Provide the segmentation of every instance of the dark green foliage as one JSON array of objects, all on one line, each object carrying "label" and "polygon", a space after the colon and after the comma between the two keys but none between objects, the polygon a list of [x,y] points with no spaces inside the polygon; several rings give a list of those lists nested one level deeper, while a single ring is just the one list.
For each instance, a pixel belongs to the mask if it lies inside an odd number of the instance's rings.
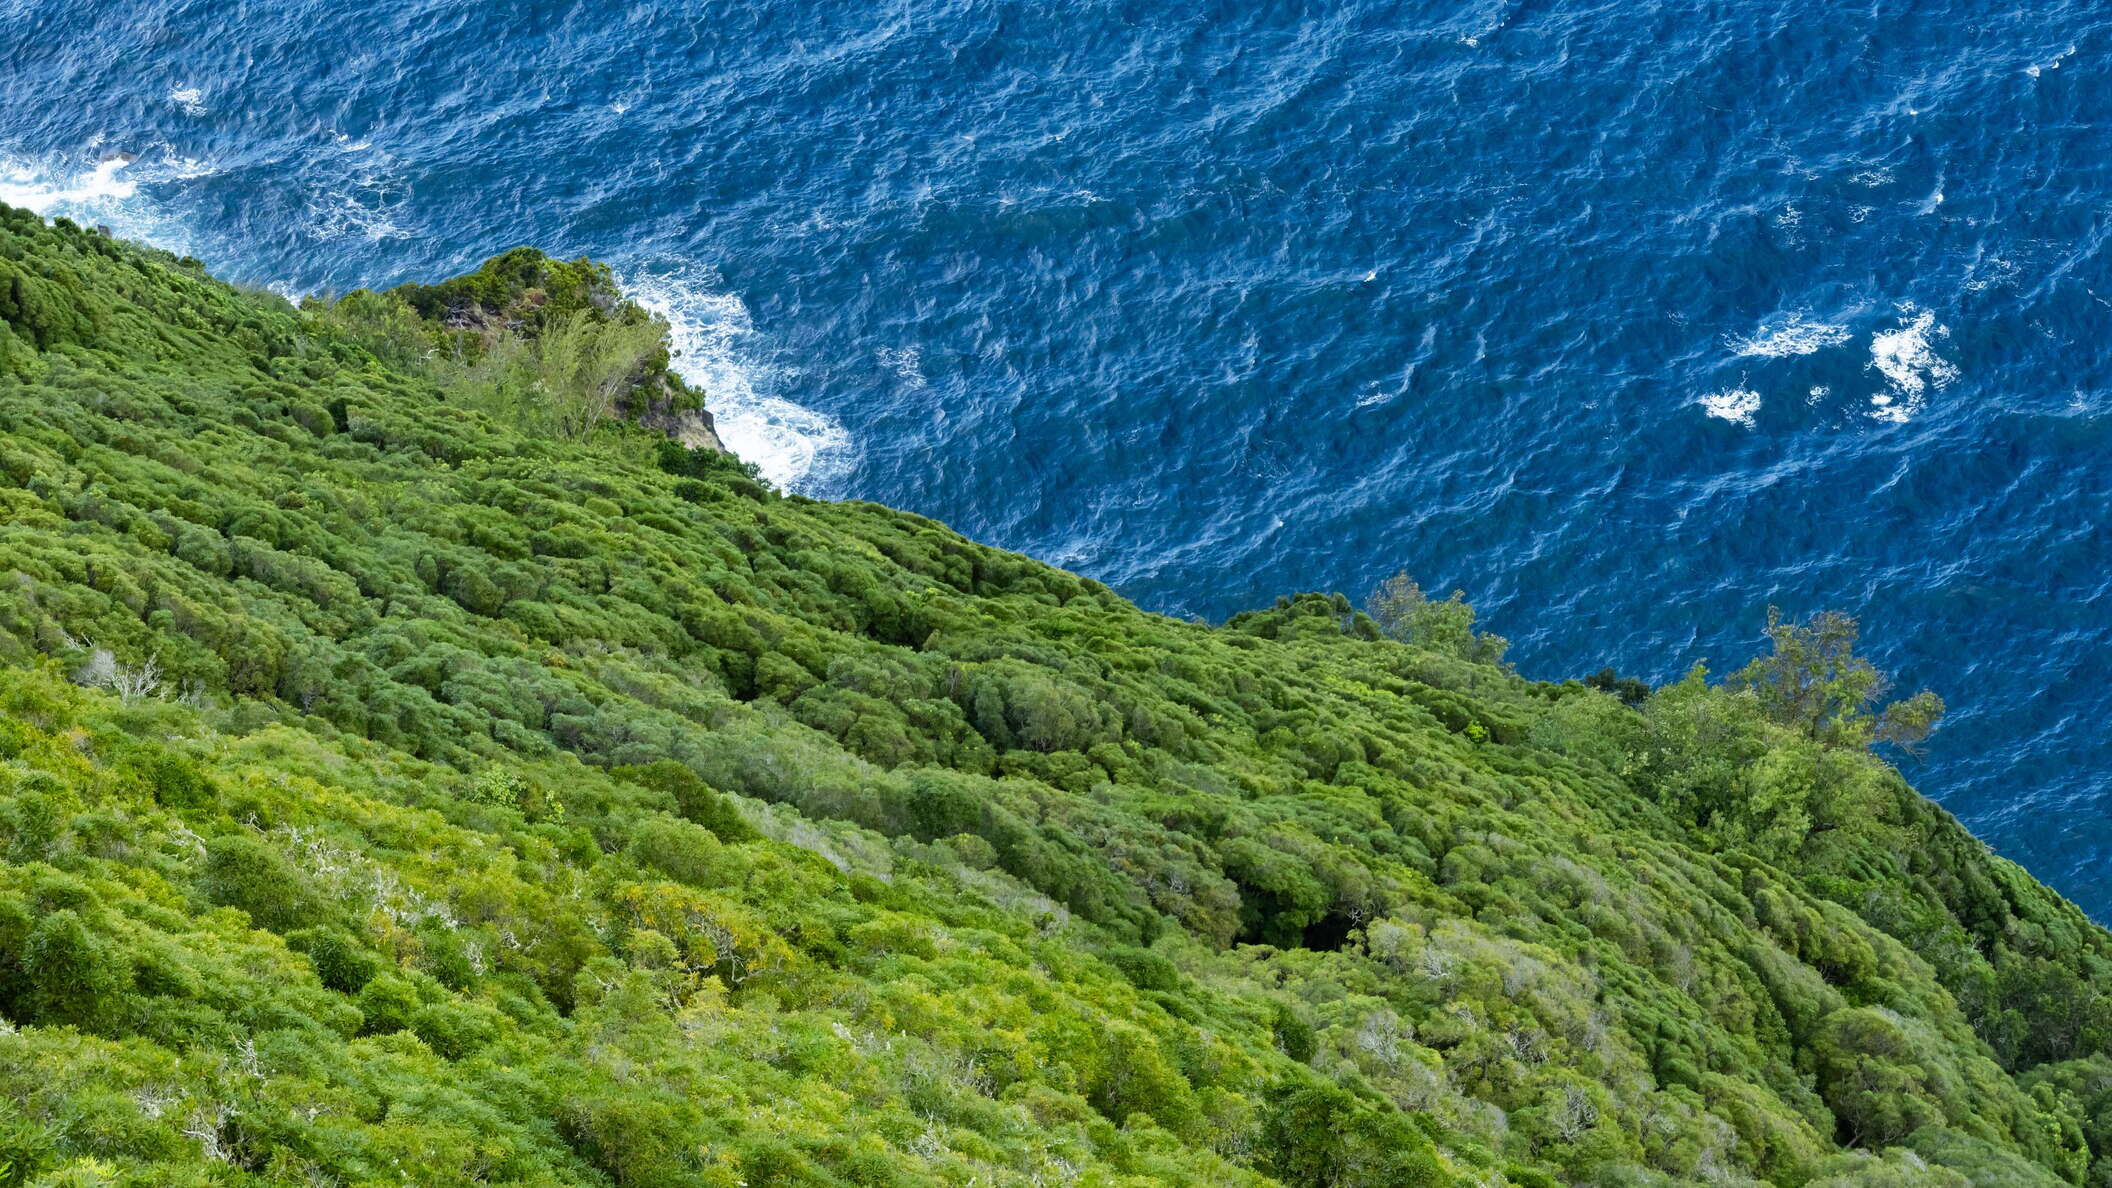
[{"label": "dark green foliage", "polygon": [[199,882],[201,892],[213,903],[243,909],[257,925],[282,934],[311,925],[326,917],[328,911],[308,879],[268,842],[238,832],[214,838],[207,844]]},{"label": "dark green foliage", "polygon": [[382,961],[355,935],[340,927],[327,926],[297,931],[286,936],[289,946],[308,955],[323,986],[343,994],[356,995],[383,970]]},{"label": "dark green foliage", "polygon": [[1730,683],[1526,682],[1459,598],[1433,602],[1403,578],[1360,613],[1341,595],[1299,594],[1215,628],[1144,614],[1099,586],[885,508],[777,496],[737,462],[613,421],[503,403],[622,376],[629,400],[677,406],[657,326],[590,265],[515,251],[461,281],[292,307],[212,283],[193,265],[0,208],[0,582],[0,1157],[17,1181],[148,1184],[1291,1184],[2112,1183],[2112,937],[1973,839],[1861,744],[1909,738],[1932,718],[1889,711],[1837,621],[1775,627],[1777,652]]},{"label": "dark green foliage", "polygon": [[0,1116],[0,1188],[18,1188],[26,1184],[50,1162],[56,1144],[53,1128],[22,1117]]},{"label": "dark green foliage", "polygon": [[138,772],[158,803],[175,809],[194,809],[206,807],[213,800],[214,791],[194,760],[178,752],[148,751],[130,761],[129,765]]},{"label": "dark green foliage", "polygon": [[54,265],[41,275],[30,267],[0,259],[0,322],[7,323],[16,338],[42,351],[64,344],[87,342],[93,335],[92,307],[84,299],[78,277],[62,265]]},{"label": "dark green foliage", "polygon": [[132,977],[128,962],[107,941],[97,936],[74,910],[64,909],[51,912],[36,923],[21,944],[18,960],[21,988],[18,999],[24,1018],[47,1026],[70,1025],[93,1031],[111,1025],[121,1005],[120,996]]},{"label": "dark green foliage", "polygon": [[474,272],[433,285],[406,284],[393,292],[420,317],[437,322],[513,318],[540,329],[556,318],[588,310],[609,311],[623,301],[606,266],[584,259],[562,263],[531,247],[518,247],[490,259]]},{"label": "dark green foliage", "polygon": [[657,760],[651,763],[618,766],[611,769],[611,775],[668,797],[675,811],[684,818],[709,830],[721,840],[735,842],[750,840],[757,836],[754,830],[725,797],[710,787],[690,769],[672,760]]},{"label": "dark green foliage", "polygon": [[689,502],[709,502],[726,498],[728,493],[759,501],[773,498],[774,494],[760,479],[757,467],[724,451],[686,447],[673,439],[664,439],[656,443],[656,460],[662,470],[685,479],[710,480],[715,482],[678,482],[673,489],[677,497]]},{"label": "dark green foliage", "polygon": [[410,1026],[420,1007],[418,996],[414,987],[403,978],[391,974],[369,979],[357,993],[355,1001],[361,1015],[363,1031],[370,1034],[383,1034],[404,1030]]},{"label": "dark green foliage", "polygon": [[1584,686],[1612,694],[1631,707],[1640,706],[1648,697],[1651,691],[1650,686],[1640,679],[1620,676],[1611,666],[1583,678]]},{"label": "dark green foliage", "polygon": [[[2064,1104],[2072,1119],[2071,1123],[2080,1133],[2082,1151],[2101,1153],[2112,1149],[2112,1054],[2099,1053],[2085,1059],[2042,1065],[2021,1080],[2053,1114]],[[2094,1165],[2084,1164],[2081,1180],[2092,1188],[2112,1187],[2112,1161],[2098,1159]]]},{"label": "dark green foliage", "polygon": [[1265,1168],[1285,1183],[1340,1188],[1432,1188],[1453,1183],[1431,1151],[1429,1140],[1401,1115],[1366,1102],[1331,1084],[1293,1082],[1272,1092],[1266,1108],[1264,1131],[1269,1157]]}]

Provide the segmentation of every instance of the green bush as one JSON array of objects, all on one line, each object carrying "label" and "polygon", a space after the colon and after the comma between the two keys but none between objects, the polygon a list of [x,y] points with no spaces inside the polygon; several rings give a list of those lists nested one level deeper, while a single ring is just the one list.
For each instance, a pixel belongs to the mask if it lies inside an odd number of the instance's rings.
[{"label": "green bush", "polygon": [[1935,720],[1929,700],[1887,705],[1844,620],[1772,625],[1774,652],[1729,682],[1525,681],[1464,603],[1392,581],[1363,613],[1338,594],[1298,593],[1214,627],[1146,614],[1098,584],[965,539],[917,515],[770,493],[739,461],[675,445],[622,415],[681,409],[699,398],[668,373],[664,330],[592,264],[512,251],[458,281],[289,305],[217,284],[192,263],[0,208],[0,579],[0,1155],[24,1181],[602,1184],[879,1183],[1314,1184],[2111,1183],[2112,937],[1917,795],[1867,744],[1908,741]]},{"label": "green bush", "polygon": [[17,998],[25,1018],[46,1026],[69,1025],[92,1031],[108,1028],[116,1021],[132,977],[131,963],[106,940],[97,936],[74,910],[62,909],[43,916],[24,939],[18,960],[22,988]]},{"label": "green bush", "polygon": [[200,879],[200,890],[213,903],[241,909],[259,926],[282,934],[320,923],[330,912],[305,875],[292,865],[279,851],[264,840],[244,834],[226,834],[208,841]]}]

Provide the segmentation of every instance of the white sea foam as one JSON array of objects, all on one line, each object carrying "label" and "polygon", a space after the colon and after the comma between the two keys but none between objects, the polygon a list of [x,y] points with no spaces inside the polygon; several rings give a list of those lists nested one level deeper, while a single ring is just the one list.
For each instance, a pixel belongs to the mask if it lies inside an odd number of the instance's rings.
[{"label": "white sea foam", "polygon": [[1870,416],[1901,424],[1921,412],[1930,389],[1942,389],[1958,377],[1958,367],[1936,353],[1930,338],[1948,336],[1949,330],[1936,322],[1934,312],[1909,306],[1902,309],[1900,327],[1874,334],[1871,343],[1872,366],[1889,381],[1887,389],[1872,396]]},{"label": "white sea foam", "polygon": [[2035,79],[2041,76],[2045,70],[2058,70],[2064,61],[2076,53],[2076,46],[2071,45],[2045,62],[2027,65],[2024,69],[2024,73]]},{"label": "white sea foam", "polygon": [[1909,421],[1920,411],[1923,401],[1902,401],[1889,392],[1878,392],[1871,397],[1869,414],[1872,418],[1896,424],[1903,424]]},{"label": "white sea foam", "polygon": [[389,206],[380,204],[373,198],[357,193],[333,191],[310,198],[307,204],[309,215],[308,230],[319,239],[362,239],[373,241],[410,238],[410,234],[394,220]]},{"label": "white sea foam", "polygon": [[1971,292],[1981,292],[1991,287],[2013,283],[2021,269],[2013,262],[2001,256],[1988,256],[1975,260],[1968,272],[1968,278],[1963,284],[1964,289]]},{"label": "white sea foam", "polygon": [[[154,192],[161,184],[208,176],[215,170],[202,160],[174,155],[166,145],[151,145],[144,157],[129,152],[103,153],[91,165],[80,159],[20,157],[0,150],[0,203],[31,210],[46,217],[65,217],[84,225],[105,225],[121,237],[146,242],[176,252],[192,251],[191,231],[165,206],[155,200]],[[101,149],[99,139],[88,146],[91,152]]]},{"label": "white sea foam", "polygon": [[10,160],[0,167],[0,201],[45,215],[65,214],[123,202],[136,195],[137,182],[125,172],[135,159],[130,154],[117,154],[105,158],[90,170],[67,177],[54,177],[50,172],[29,162]]},{"label": "white sea foam", "polygon": [[618,277],[625,294],[669,321],[676,373],[703,393],[721,438],[740,459],[755,464],[767,480],[786,490],[819,491],[846,475],[856,459],[851,436],[837,419],[766,392],[774,377],[747,355],[744,343],[755,334],[749,312],[739,298],[718,288],[716,278],[693,269],[668,273],[639,269]]},{"label": "white sea foam", "polygon": [[928,384],[921,367],[921,352],[919,346],[911,345],[903,348],[880,347],[876,352],[876,358],[880,365],[893,373],[912,389],[921,389]]},{"label": "white sea foam", "polygon": [[157,175],[168,180],[189,180],[209,176],[218,171],[215,167],[199,158],[176,156],[170,156],[160,160]]},{"label": "white sea foam", "polygon": [[209,110],[205,103],[202,89],[194,86],[183,86],[172,89],[168,96],[168,101],[174,104],[186,115],[194,118],[204,116]]},{"label": "white sea foam", "polygon": [[411,233],[396,221],[396,215],[410,194],[410,185],[395,158],[385,150],[374,150],[370,141],[332,132],[336,158],[319,153],[310,156],[326,173],[337,175],[334,182],[325,182],[306,197],[308,233],[322,240],[361,239],[372,242],[411,238]]},{"label": "white sea foam", "polygon": [[1756,415],[1763,403],[1760,394],[1753,390],[1741,388],[1731,388],[1704,395],[1697,401],[1708,416],[1728,421],[1749,428],[1754,427]]},{"label": "white sea foam", "polygon": [[1763,324],[1752,336],[1732,341],[1731,346],[1739,357],[1778,358],[1813,354],[1821,349],[1844,344],[1851,336],[1845,326],[1809,320],[1802,314],[1793,314],[1784,320]]}]

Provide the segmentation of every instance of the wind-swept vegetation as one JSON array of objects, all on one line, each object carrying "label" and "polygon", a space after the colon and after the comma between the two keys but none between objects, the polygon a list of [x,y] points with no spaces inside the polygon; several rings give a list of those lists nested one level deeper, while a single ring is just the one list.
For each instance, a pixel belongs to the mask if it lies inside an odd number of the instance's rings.
[{"label": "wind-swept vegetation", "polygon": [[465,280],[294,307],[217,284],[191,263],[0,207],[0,1185],[1777,1184],[2112,1185],[2112,936],[1971,837],[1868,748],[1925,733],[1941,707],[1923,696],[1889,704],[1844,619],[1771,622],[1766,654],[1729,681],[1531,683],[1510,672],[1466,605],[1391,582],[1361,611],[1340,595],[1302,594],[1213,627],[1146,614],[1097,584],[879,506],[778,496],[725,455],[687,450],[630,422],[638,401],[673,399],[661,327],[624,306],[593,267],[511,252]]}]

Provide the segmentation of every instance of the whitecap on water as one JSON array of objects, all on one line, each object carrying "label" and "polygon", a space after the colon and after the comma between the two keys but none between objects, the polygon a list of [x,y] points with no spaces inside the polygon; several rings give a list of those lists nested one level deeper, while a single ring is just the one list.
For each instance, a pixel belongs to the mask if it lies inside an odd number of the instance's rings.
[{"label": "whitecap on water", "polygon": [[136,158],[128,154],[114,154],[100,161],[91,170],[60,178],[30,162],[11,160],[0,166],[0,202],[46,215],[69,215],[78,211],[110,206],[131,199],[137,192],[137,182],[125,172]]},{"label": "whitecap on water", "polygon": [[1757,413],[1763,403],[1760,394],[1753,390],[1741,388],[1731,388],[1702,396],[1697,402],[1708,416],[1728,421],[1749,428],[1754,426]]},{"label": "whitecap on water", "polygon": [[2014,262],[1999,256],[1987,256],[1975,260],[1968,270],[1968,279],[1962,284],[1965,291],[1980,292],[1992,287],[2012,283],[2021,271]]},{"label": "whitecap on water", "polygon": [[185,115],[195,118],[204,116],[209,110],[204,102],[202,89],[194,86],[181,86],[171,90],[168,96],[168,101],[177,106]]},{"label": "whitecap on water", "polygon": [[363,239],[374,241],[409,238],[409,233],[393,219],[386,195],[331,191],[311,198],[307,204],[309,215],[308,230],[319,239]]},{"label": "whitecap on water", "polygon": [[191,236],[187,228],[154,197],[153,190],[164,183],[194,179],[212,174],[212,167],[197,159],[177,156],[164,145],[150,147],[146,156],[125,152],[104,152],[90,165],[80,158],[47,157],[32,159],[0,151],[0,203],[29,210],[48,218],[65,217],[84,225],[109,227],[117,235],[178,252],[191,251]]},{"label": "whitecap on water", "polygon": [[1903,308],[1899,327],[1874,334],[1871,343],[1871,366],[1887,379],[1888,388],[1872,396],[1870,415],[1881,420],[1904,423],[1923,409],[1928,391],[1943,388],[1956,379],[1959,373],[1956,366],[1936,353],[1930,338],[1948,336],[1949,330],[1936,322],[1933,311]]},{"label": "whitecap on water", "polygon": [[876,351],[876,358],[879,364],[894,374],[912,389],[922,389],[928,384],[922,369],[920,348],[914,344],[901,348],[880,347]]},{"label": "whitecap on water", "polygon": [[1809,320],[1803,314],[1792,314],[1787,319],[1770,324],[1764,324],[1750,337],[1734,340],[1730,344],[1738,356],[1774,358],[1809,355],[1823,348],[1839,345],[1848,341],[1850,335],[1845,326]]},{"label": "whitecap on water", "polygon": [[359,239],[378,241],[410,238],[412,234],[396,221],[396,215],[410,196],[411,187],[395,157],[385,150],[375,150],[370,141],[332,131],[334,154],[311,153],[310,159],[317,171],[329,176],[307,195],[307,231],[320,240]]},{"label": "whitecap on water", "polygon": [[674,371],[703,394],[722,441],[742,460],[756,464],[765,479],[784,490],[821,490],[845,476],[855,461],[852,438],[839,420],[764,391],[772,377],[743,353],[743,342],[755,333],[748,310],[738,297],[717,288],[714,278],[691,268],[668,273],[638,268],[617,278],[627,296],[669,321]]},{"label": "whitecap on water", "polygon": [[2076,53],[2076,46],[2070,44],[2068,47],[2045,62],[2027,65],[2024,69],[2024,73],[2035,79],[2041,76],[2045,70],[2058,70],[2064,61]]}]

